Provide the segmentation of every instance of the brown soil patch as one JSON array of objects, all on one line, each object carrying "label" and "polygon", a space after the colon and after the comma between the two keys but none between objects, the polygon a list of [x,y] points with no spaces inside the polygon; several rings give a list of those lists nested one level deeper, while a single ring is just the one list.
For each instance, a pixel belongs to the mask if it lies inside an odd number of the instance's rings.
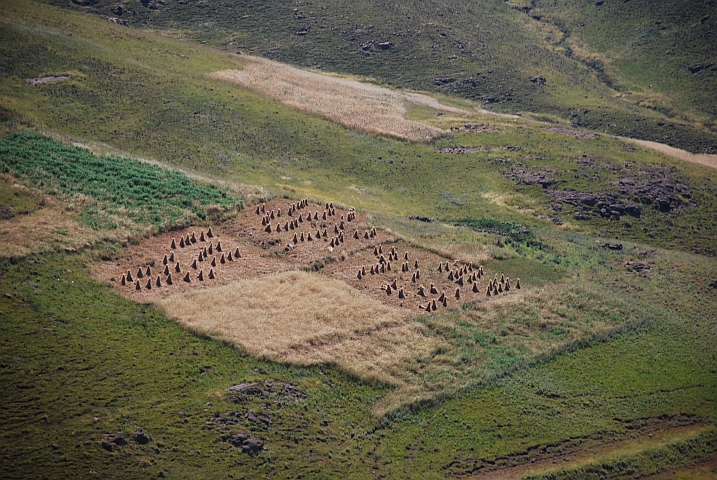
[{"label": "brown soil patch", "polygon": [[393,90],[344,78],[310,72],[259,57],[242,57],[248,60],[243,70],[226,70],[211,74],[212,78],[227,81],[256,91],[297,109],[329,119],[346,127],[417,142],[424,142],[445,135],[446,131],[419,122],[406,119],[406,106],[412,104],[455,113],[464,114],[469,112],[443,105],[434,98],[417,93]]}]

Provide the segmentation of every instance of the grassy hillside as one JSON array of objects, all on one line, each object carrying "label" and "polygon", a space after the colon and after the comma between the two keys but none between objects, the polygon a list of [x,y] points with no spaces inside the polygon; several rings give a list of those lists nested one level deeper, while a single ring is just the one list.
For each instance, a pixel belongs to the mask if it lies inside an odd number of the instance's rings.
[{"label": "grassy hillside", "polygon": [[[581,1],[565,9],[566,5],[538,1],[538,11],[546,10],[546,19],[553,17],[564,32],[540,24],[507,3],[495,0],[447,2],[374,2],[369,0],[322,3],[271,2],[262,4],[219,0],[208,3],[193,1],[125,5],[121,16],[111,10],[117,2],[101,0],[82,7],[63,1],[51,0],[47,3],[127,21],[127,25],[165,31],[169,34],[203,42],[225,51],[250,53],[306,67],[365,76],[393,86],[434,91],[477,100],[489,107],[508,112],[525,111],[548,113],[595,130],[661,142],[698,152],[713,152],[715,147],[714,114],[714,72],[706,69],[696,81],[683,79],[689,72],[676,76],[674,67],[692,57],[708,64],[704,49],[711,45],[708,33],[690,36],[686,18],[670,28],[681,51],[673,52],[678,59],[657,70],[653,67],[664,55],[660,47],[672,43],[666,37],[656,43],[643,13],[660,14],[646,2],[632,2],[625,17],[622,7],[608,3],[593,16],[594,2]],[[622,83],[645,93],[648,83],[657,83],[657,89],[674,107],[663,108],[658,98],[624,97],[613,88]],[[572,22],[577,25],[588,24],[583,57],[563,47]],[[606,72],[587,61],[593,53],[621,65]],[[637,49],[624,60],[621,54],[625,47],[643,36],[650,47]],[[548,80],[544,86],[529,80],[538,74]],[[664,79],[665,72],[678,81],[645,80],[649,77]],[[683,117],[675,113],[693,109],[694,115]],[[700,25],[701,31],[709,32],[709,25]],[[709,10],[706,3],[694,10]]]}]

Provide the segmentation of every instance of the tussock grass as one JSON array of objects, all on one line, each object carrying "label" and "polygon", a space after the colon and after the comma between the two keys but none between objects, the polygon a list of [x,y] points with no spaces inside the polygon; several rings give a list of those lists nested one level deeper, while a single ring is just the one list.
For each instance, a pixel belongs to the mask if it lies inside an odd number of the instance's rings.
[{"label": "tussock grass", "polygon": [[423,337],[423,326],[404,322],[405,313],[398,309],[387,306],[355,290],[343,282],[329,280],[315,273],[291,271],[228,284],[220,287],[193,291],[171,296],[159,301],[159,305],[177,322],[194,332],[224,341],[237,347],[256,357],[300,365],[333,364],[362,379],[397,385],[404,383],[398,376],[405,370],[405,364],[427,354],[439,344],[436,340]]},{"label": "tussock grass", "polygon": [[469,113],[457,108],[446,106],[429,96],[411,92],[398,91],[335,76],[330,76],[307,71],[258,57],[251,57],[242,70],[226,70],[213,73],[209,77],[234,83],[261,93],[302,111],[323,117],[349,128],[416,142],[425,142],[442,136],[448,133],[441,129],[406,119],[407,105],[413,104],[454,113]]}]

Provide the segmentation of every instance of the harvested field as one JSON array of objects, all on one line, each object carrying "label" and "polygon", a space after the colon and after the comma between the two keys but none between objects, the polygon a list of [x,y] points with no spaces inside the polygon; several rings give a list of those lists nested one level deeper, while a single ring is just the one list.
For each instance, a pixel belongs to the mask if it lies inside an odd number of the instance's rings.
[{"label": "harvested field", "polygon": [[459,114],[468,114],[466,111],[443,105],[434,98],[417,93],[394,90],[343,78],[310,72],[258,57],[246,57],[248,61],[243,70],[225,70],[211,74],[212,78],[227,81],[259,92],[297,109],[329,119],[346,127],[416,142],[425,142],[444,135],[446,131],[418,122],[406,119],[406,106],[411,104]]},{"label": "harvested field", "polygon": [[657,151],[666,155],[685,161],[717,169],[717,154],[695,154],[657,142],[635,139],[624,137],[615,137],[624,141]]}]

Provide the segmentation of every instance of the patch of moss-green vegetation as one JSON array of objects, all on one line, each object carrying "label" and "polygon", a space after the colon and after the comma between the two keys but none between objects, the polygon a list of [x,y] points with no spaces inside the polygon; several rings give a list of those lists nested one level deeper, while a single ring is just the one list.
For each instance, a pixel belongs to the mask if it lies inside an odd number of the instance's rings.
[{"label": "patch of moss-green vegetation", "polygon": [[44,201],[41,195],[37,192],[29,189],[22,185],[16,183],[12,177],[0,178],[0,220],[6,220],[18,216],[25,215],[42,208]]},{"label": "patch of moss-green vegetation", "polygon": [[90,197],[94,202],[80,211],[83,223],[97,229],[117,228],[117,224],[101,222],[105,215],[122,215],[139,224],[151,225],[156,228],[164,227],[194,218],[205,219],[210,207],[219,210],[241,206],[241,200],[231,195],[225,190],[210,184],[202,184],[189,178],[183,173],[144,163],[134,159],[118,157],[96,156],[86,149],[64,145],[50,138],[31,133],[7,135],[0,140],[0,169],[45,190],[51,195],[80,196]]}]

